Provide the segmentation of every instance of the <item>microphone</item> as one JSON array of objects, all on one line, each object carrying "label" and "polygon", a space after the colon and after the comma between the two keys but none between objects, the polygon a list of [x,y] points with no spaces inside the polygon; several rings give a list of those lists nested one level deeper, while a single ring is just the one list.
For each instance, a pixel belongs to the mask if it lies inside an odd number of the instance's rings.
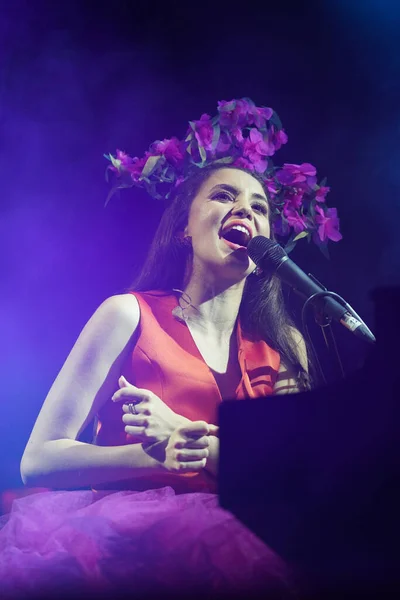
[{"label": "microphone", "polygon": [[[283,281],[305,298],[309,298],[315,294],[326,291],[289,258],[284,249],[277,243],[263,236],[256,236],[250,240],[247,248],[249,256],[257,266],[264,270],[272,270]],[[373,344],[376,341],[374,336],[366,325],[346,302],[344,307],[338,301],[333,298],[328,296],[321,300],[318,296],[316,300],[323,303],[324,314],[340,323],[358,337]],[[352,315],[349,309],[354,313]]]}]

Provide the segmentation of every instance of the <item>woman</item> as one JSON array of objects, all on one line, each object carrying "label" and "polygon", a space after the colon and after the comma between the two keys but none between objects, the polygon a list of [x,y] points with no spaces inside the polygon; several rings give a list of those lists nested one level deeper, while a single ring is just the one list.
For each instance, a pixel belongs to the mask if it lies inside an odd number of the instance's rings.
[{"label": "woman", "polygon": [[[270,109],[258,109],[246,99],[232,104],[220,102],[218,139],[207,143],[204,117],[194,126],[192,140],[188,139],[191,168],[199,154],[203,159],[202,169],[189,169],[179,153],[171,151],[171,141],[157,142],[141,162],[122,153],[112,162],[119,175],[129,173],[134,184],[170,183],[169,203],[155,237],[146,263],[131,292],[107,298],[86,324],[44,402],[22,458],[21,475],[27,485],[63,489],[93,487],[93,491],[48,492],[20,500],[0,536],[0,574],[7,573],[10,589],[35,590],[68,583],[78,589],[105,591],[130,584],[135,592],[170,591],[215,593],[265,588],[289,591],[288,570],[278,556],[218,505],[216,481],[218,462],[218,404],[225,399],[256,397],[296,391],[306,386],[307,358],[304,340],[292,324],[284,308],[279,281],[272,274],[256,272],[245,245],[254,235],[273,236],[274,206],[270,197],[280,192],[266,176],[265,140],[275,134],[275,149],[283,140],[270,123]],[[97,423],[95,444],[79,442],[79,434],[95,417]],[[248,421],[238,436],[238,453],[247,436]],[[241,125],[251,133],[247,138],[240,136],[237,127]],[[237,142],[244,150],[242,158],[232,152]],[[222,153],[232,153],[235,160],[220,162]],[[258,147],[246,153],[245,140]],[[307,180],[315,195],[321,187]],[[228,133],[236,139],[227,149]],[[262,133],[264,140],[256,139],[255,130]]]}]

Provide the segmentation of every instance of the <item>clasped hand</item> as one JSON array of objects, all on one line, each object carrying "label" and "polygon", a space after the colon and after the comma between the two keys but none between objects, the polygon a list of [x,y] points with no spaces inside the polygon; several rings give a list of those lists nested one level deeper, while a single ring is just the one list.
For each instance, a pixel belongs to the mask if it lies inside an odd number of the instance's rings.
[{"label": "clasped hand", "polygon": [[[127,381],[122,375],[118,381],[120,388],[112,397],[113,402],[123,401],[122,409],[124,413],[122,419],[125,425],[125,432],[143,443],[152,442],[150,443],[166,441],[173,432],[180,426],[190,423],[190,420],[176,413],[170,408],[155,394],[149,390],[138,388]],[[129,409],[129,404],[134,404],[136,413],[132,414]]]},{"label": "clasped hand", "polygon": [[[133,436],[144,444],[161,442],[165,443],[165,453],[161,461],[164,467],[170,472],[179,473],[202,470],[206,465],[209,454],[209,436],[218,436],[218,427],[202,421],[193,422],[170,409],[159,397],[149,390],[141,389],[129,383],[122,375],[119,380],[120,389],[111,397],[114,402],[124,401],[122,408],[124,413],[122,419],[125,425],[125,432]],[[129,409],[129,403],[134,404],[136,413],[132,414]]]}]

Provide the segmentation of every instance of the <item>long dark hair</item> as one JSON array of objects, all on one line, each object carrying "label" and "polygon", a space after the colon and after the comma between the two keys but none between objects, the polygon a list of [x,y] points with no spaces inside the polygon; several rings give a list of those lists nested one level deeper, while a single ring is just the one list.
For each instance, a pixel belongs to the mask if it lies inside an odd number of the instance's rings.
[{"label": "long dark hair", "polygon": [[[189,177],[174,190],[170,203],[163,214],[141,271],[130,287],[132,291],[145,291],[154,290],[171,291],[175,288],[182,289],[184,285],[186,270],[191,250],[182,243],[182,233],[188,222],[190,207],[201,186],[215,170],[223,168],[238,168],[227,165],[212,165],[197,171]],[[293,335],[294,323],[286,308],[280,280],[273,273],[260,276],[252,275],[247,276],[239,312],[241,325],[247,337],[254,340],[263,339],[273,348],[278,351],[286,364],[295,368],[302,388],[309,388],[309,382],[300,363],[297,345]],[[268,198],[268,194],[261,179],[255,174],[245,169],[241,169],[254,177],[262,184]],[[274,237],[271,223],[271,237]]]}]

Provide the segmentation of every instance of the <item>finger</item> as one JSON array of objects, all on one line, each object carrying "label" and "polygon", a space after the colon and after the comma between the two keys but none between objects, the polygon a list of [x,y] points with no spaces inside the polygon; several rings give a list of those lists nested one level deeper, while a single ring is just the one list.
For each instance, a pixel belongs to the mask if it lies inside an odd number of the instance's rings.
[{"label": "finger", "polygon": [[194,438],[201,437],[205,435],[208,435],[209,431],[209,427],[210,427],[208,423],[204,421],[194,421],[183,426],[179,428],[179,431],[182,436],[188,438]]},{"label": "finger", "polygon": [[121,375],[118,381],[120,388],[131,386],[132,384],[129,383],[126,378],[122,375]]},{"label": "finger", "polygon": [[208,436],[202,436],[201,438],[195,439],[189,439],[182,447],[189,449],[195,449],[208,448],[210,444],[210,441]]},{"label": "finger", "polygon": [[208,459],[204,458],[203,459],[196,461],[191,461],[187,462],[183,461],[182,462],[178,462],[179,468],[176,470],[179,472],[185,471],[188,472],[201,471],[206,465],[207,460]]},{"label": "finger", "polygon": [[124,429],[125,433],[130,435],[136,438],[138,438],[144,441],[153,441],[153,436],[148,436],[146,432],[146,428],[144,427],[138,427],[126,425]]},{"label": "finger", "polygon": [[219,435],[219,427],[211,424],[210,426],[209,424],[209,434],[207,435],[210,435],[218,437]]},{"label": "finger", "polygon": [[121,388],[115,392],[111,398],[112,402],[117,402],[122,400],[131,402],[138,401],[144,401],[149,399],[149,391],[138,388],[132,385],[128,385],[130,386]]},{"label": "finger", "polygon": [[143,415],[141,414],[138,415],[129,413],[125,413],[122,417],[122,421],[127,425],[139,427],[148,427],[149,425],[148,419]]},{"label": "finger", "polygon": [[185,448],[181,450],[177,453],[177,460],[180,462],[193,462],[200,461],[203,459],[207,459],[209,455],[209,451],[208,448],[199,449],[195,450],[189,450]]},{"label": "finger", "polygon": [[[135,416],[140,413],[144,414],[143,404],[140,400],[139,402],[133,400],[133,401],[128,403],[124,403],[122,406],[122,411],[125,413],[130,415]],[[130,407],[129,404],[133,404],[134,406],[133,411]]]}]

